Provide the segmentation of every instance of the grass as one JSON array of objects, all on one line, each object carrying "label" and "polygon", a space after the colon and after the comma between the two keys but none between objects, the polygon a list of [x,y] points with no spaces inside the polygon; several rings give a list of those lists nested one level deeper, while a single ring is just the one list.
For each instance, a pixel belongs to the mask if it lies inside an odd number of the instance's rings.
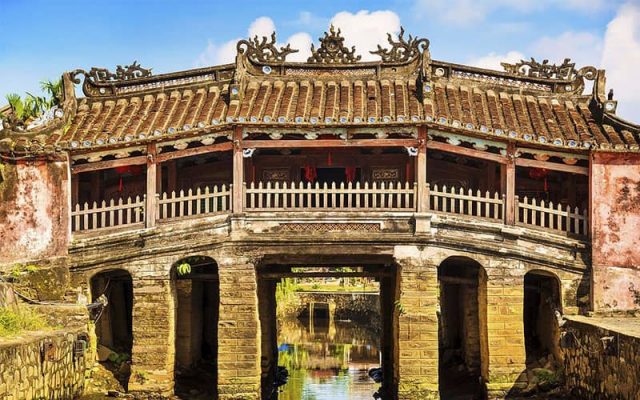
[{"label": "grass", "polygon": [[12,337],[24,331],[35,331],[50,328],[39,313],[24,307],[17,310],[5,307],[0,307],[0,337]]}]

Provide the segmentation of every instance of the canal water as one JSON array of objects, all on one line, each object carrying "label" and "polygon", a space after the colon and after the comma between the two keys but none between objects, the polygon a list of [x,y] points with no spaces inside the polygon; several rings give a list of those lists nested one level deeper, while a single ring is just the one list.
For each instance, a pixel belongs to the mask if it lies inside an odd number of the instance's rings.
[{"label": "canal water", "polygon": [[303,319],[292,318],[279,321],[278,337],[279,351],[279,365],[286,367],[289,372],[288,382],[280,388],[278,400],[371,400],[379,387],[367,374],[368,370],[380,366],[379,336],[374,330],[352,321],[330,321],[326,319],[315,318],[312,322]]}]

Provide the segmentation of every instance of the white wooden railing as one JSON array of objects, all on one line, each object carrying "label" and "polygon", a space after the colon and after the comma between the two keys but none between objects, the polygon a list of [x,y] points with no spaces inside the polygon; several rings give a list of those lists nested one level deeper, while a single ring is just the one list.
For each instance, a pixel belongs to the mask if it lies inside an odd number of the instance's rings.
[{"label": "white wooden railing", "polygon": [[412,211],[416,208],[416,185],[412,183],[357,183],[324,184],[314,183],[289,183],[269,182],[265,184],[261,182],[257,184],[253,183],[244,186],[245,210],[250,211],[262,211],[329,210],[333,211],[366,210]]},{"label": "white wooden railing", "polygon": [[212,189],[205,187],[204,189],[198,188],[194,192],[191,188],[185,193],[182,189],[177,193],[173,190],[170,195],[166,192],[161,195],[157,202],[159,211],[158,216],[159,220],[187,217],[198,215],[213,214],[231,211],[231,190],[226,184],[219,187],[214,185]]},{"label": "white wooden railing", "polygon": [[[360,210],[381,211],[417,211],[417,185],[413,183],[351,183],[329,184],[261,182],[243,185],[244,207],[247,212],[266,211],[352,211]],[[431,212],[460,215],[506,223],[506,197],[497,193],[475,191],[458,188],[426,184],[424,192],[426,209]],[[166,193],[155,197],[155,219],[160,220],[171,220],[201,215],[232,212],[232,186],[222,185],[208,188]],[[122,226],[145,225],[145,196],[132,198],[89,203],[76,204],[71,213],[72,232],[92,231]],[[525,197],[521,199],[515,196],[515,221],[517,225],[536,227],[577,236],[589,236],[588,220],[586,211]]]},{"label": "white wooden railing", "polygon": [[506,203],[504,195],[497,193],[492,194],[487,191],[483,194],[479,189],[474,193],[471,189],[465,190],[462,188],[449,187],[435,185],[432,187],[427,183],[426,195],[428,196],[428,209],[435,212],[464,215],[495,220],[504,220]]},{"label": "white wooden railing", "polygon": [[553,202],[538,201],[534,198],[530,199],[525,196],[521,201],[517,195],[515,203],[516,207],[515,214],[517,224],[539,227],[545,229],[564,232],[568,234],[583,236],[588,236],[588,220],[586,210],[580,211],[577,207],[563,206],[560,204],[554,205]]},{"label": "white wooden railing", "polygon": [[108,202],[104,201],[100,203],[94,202],[91,204],[85,202],[83,206],[77,203],[71,213],[72,227],[72,231],[76,232],[81,231],[89,231],[120,226],[128,226],[144,223],[144,216],[145,198],[137,196],[133,199],[130,197],[125,200],[121,199],[116,201],[112,199]]}]

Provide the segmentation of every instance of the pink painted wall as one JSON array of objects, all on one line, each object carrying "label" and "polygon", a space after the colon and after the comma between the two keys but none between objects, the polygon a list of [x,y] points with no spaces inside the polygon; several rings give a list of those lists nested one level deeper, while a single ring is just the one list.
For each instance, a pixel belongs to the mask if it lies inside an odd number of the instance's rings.
[{"label": "pink painted wall", "polygon": [[66,254],[69,240],[68,227],[68,206],[67,202],[68,186],[68,175],[66,162],[23,161],[15,163],[5,163],[1,165],[3,180],[0,184],[0,265]]},{"label": "pink painted wall", "polygon": [[592,220],[593,248],[592,252],[593,262],[593,285],[594,307],[596,311],[640,309],[640,154],[603,153],[599,152],[594,154],[592,165]]}]

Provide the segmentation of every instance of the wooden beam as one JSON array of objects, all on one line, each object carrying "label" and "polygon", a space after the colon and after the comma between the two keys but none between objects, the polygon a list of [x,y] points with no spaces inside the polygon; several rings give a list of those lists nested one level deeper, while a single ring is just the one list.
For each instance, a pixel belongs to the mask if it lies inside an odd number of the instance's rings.
[{"label": "wooden beam", "polygon": [[147,147],[147,157],[146,184],[145,222],[146,227],[155,227],[157,206],[156,195],[158,172],[156,156],[156,143],[150,143]]},{"label": "wooden beam", "polygon": [[503,164],[507,164],[507,157],[501,155],[479,150],[454,145],[447,143],[439,142],[431,140],[427,144],[428,149],[438,150],[462,155],[470,157],[488,160]]},{"label": "wooden beam", "polygon": [[418,135],[419,143],[417,147],[418,153],[415,159],[415,177],[417,184],[417,188],[416,211],[419,213],[428,211],[428,201],[426,192],[427,178],[427,130],[426,126],[420,126],[418,129]]},{"label": "wooden beam", "polygon": [[557,171],[583,175],[587,176],[589,175],[589,171],[588,167],[582,167],[580,166],[563,164],[546,161],[533,160],[531,159],[517,158],[515,162],[517,166],[535,168],[543,168],[549,170],[553,170]]},{"label": "wooden beam", "polygon": [[315,147],[326,148],[353,147],[415,147],[419,144],[417,139],[374,139],[332,140],[320,139],[318,140],[248,140],[243,142],[243,148],[317,148]]},{"label": "wooden beam", "polygon": [[243,148],[242,127],[235,127],[233,134],[233,176],[232,180],[233,184],[232,191],[232,209],[233,213],[243,213],[243,192],[244,178],[243,155]]},{"label": "wooden beam", "polygon": [[159,162],[163,162],[175,159],[209,153],[225,151],[231,151],[233,148],[233,142],[225,142],[223,143],[214,144],[181,150],[178,150],[158,155],[156,160]]},{"label": "wooden beam", "polygon": [[75,174],[100,170],[115,168],[123,166],[132,165],[145,165],[147,161],[147,156],[134,156],[136,157],[131,157],[106,161],[102,161],[96,162],[77,165],[71,167],[72,174]]}]

